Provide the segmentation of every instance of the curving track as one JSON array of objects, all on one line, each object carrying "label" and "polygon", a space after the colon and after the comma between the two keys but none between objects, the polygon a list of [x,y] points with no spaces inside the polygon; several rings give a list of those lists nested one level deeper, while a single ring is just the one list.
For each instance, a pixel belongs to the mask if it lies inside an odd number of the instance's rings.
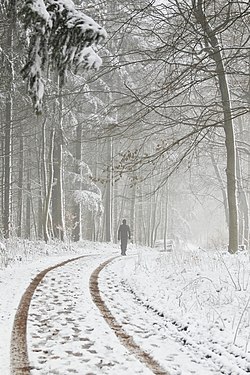
[{"label": "curving track", "polygon": [[110,311],[107,307],[104,301],[101,296],[98,284],[98,278],[101,271],[115,258],[111,258],[110,260],[106,261],[99,266],[92,274],[90,280],[90,289],[93,300],[101,312],[104,318],[124,346],[142,362],[155,374],[162,375],[169,375],[169,373],[160,366],[158,362],[151,357],[148,353],[142,350],[142,348],[135,343],[132,336],[128,335],[124,330],[121,324],[119,324]]},{"label": "curving track", "polygon": [[[204,369],[204,374],[231,374],[242,375],[250,372],[246,357],[240,357],[230,352],[229,348],[223,348],[219,343],[209,342],[196,342],[192,336],[187,332],[186,328],[140,299],[121,278],[118,271],[117,275],[112,263],[117,257],[113,257],[104,261],[97,257],[86,255],[62,262],[39,273],[30,284],[26,290],[20,302],[14,321],[11,344],[11,375],[27,375],[36,374],[42,375],[51,374],[64,374],[63,370],[52,370],[48,372],[48,368],[44,367],[44,361],[57,360],[59,364],[70,359],[70,372],[83,375],[93,373],[78,371],[76,363],[82,362],[82,369],[89,369],[96,368],[97,374],[127,374],[130,368],[136,368],[135,374],[148,374],[169,375],[168,371],[161,366],[167,366],[171,374],[180,374],[185,359],[187,373],[200,373],[200,369]],[[65,349],[65,356],[61,353],[48,354],[52,346],[59,341]],[[27,324],[33,324],[33,335],[29,337],[27,349]],[[31,365],[28,354],[37,353],[37,361]],[[173,346],[182,358],[181,362],[171,354]],[[111,333],[104,322],[103,317],[114,333],[115,341],[111,337]],[[122,357],[116,358],[115,349],[123,353]],[[124,305],[124,301],[129,302],[130,306],[128,310]],[[162,348],[164,355],[158,356]],[[161,358],[160,362],[156,362],[155,358]],[[83,323],[82,327],[79,323],[79,318]],[[58,305],[60,310],[53,308]],[[73,273],[77,275],[72,279]],[[117,337],[122,345],[120,347]],[[44,309],[39,311],[40,306]]]},{"label": "curving track", "polygon": [[30,375],[31,368],[29,364],[27,345],[27,327],[28,313],[32,297],[37,287],[44,277],[48,273],[52,270],[65,265],[69,263],[85,257],[87,256],[81,256],[60,263],[54,266],[48,268],[38,274],[33,280],[26,290],[22,297],[17,310],[14,321],[13,326],[11,341],[11,354],[10,359],[11,375]]},{"label": "curving track", "polygon": [[[168,311],[159,310],[156,305],[152,306],[148,300],[143,295],[138,295],[136,290],[132,290],[127,280],[126,270],[123,275],[123,259],[120,259],[120,267],[111,264],[105,268],[100,276],[99,285],[104,300],[111,312],[122,325],[126,324],[126,331],[148,352],[152,353],[153,357],[159,359],[159,363],[166,367],[171,374],[181,374],[179,373],[209,375],[213,374],[220,375],[246,375],[250,373],[250,359],[248,354],[238,350],[237,347],[231,344],[226,344],[223,340],[216,340],[205,331],[199,336],[189,328],[187,322],[176,321],[173,317],[169,316]],[[124,308],[124,301],[129,302],[129,308]],[[104,286],[108,284],[108,288]]]},{"label": "curving track", "polygon": [[[83,258],[90,257],[89,255],[85,255],[62,262],[52,267],[47,268],[38,274],[29,285],[22,297],[17,310],[14,321],[13,326],[11,342],[11,375],[30,375],[33,367],[30,365],[27,341],[27,326],[30,306],[32,302],[32,299],[39,285],[48,274],[52,271]],[[89,282],[89,286],[92,299],[100,311],[103,317],[109,325],[121,342],[133,356],[137,357],[141,363],[145,365],[152,373],[162,375],[169,375],[149,354],[144,351],[134,342],[133,337],[129,336],[118,323],[106,306],[101,297],[98,285],[98,277],[101,271],[111,262],[118,257],[114,257],[99,265],[91,275]]]}]

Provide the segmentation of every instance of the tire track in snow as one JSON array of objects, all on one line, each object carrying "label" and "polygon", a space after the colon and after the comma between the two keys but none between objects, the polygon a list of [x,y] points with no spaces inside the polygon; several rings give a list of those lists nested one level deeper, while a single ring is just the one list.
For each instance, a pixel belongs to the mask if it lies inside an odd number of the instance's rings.
[{"label": "tire track in snow", "polygon": [[[11,339],[10,356],[11,375],[30,375],[32,368],[29,362],[27,339],[27,323],[29,310],[32,298],[39,284],[49,272],[57,268],[62,267],[67,264],[83,258],[90,257],[90,255],[85,255],[61,262],[40,272],[31,282],[24,293],[21,299],[16,312],[14,320]],[[134,342],[133,338],[126,333],[120,324],[116,322],[116,321],[102,300],[98,287],[98,275],[105,266],[117,257],[113,257],[100,265],[92,274],[90,280],[90,290],[92,298],[113,331],[124,346],[129,350],[131,354],[138,358],[140,362],[148,367],[155,375],[169,375],[169,373],[160,366],[149,354],[144,351]]]},{"label": "tire track in snow", "polygon": [[50,271],[63,266],[71,262],[90,256],[91,255],[85,255],[70,259],[69,259],[46,269],[40,272],[32,281],[26,290],[22,297],[17,309],[14,320],[11,339],[10,356],[10,361],[11,375],[30,375],[31,368],[29,362],[27,346],[27,325],[28,313],[31,301],[35,291],[39,284],[46,275]]},{"label": "tire track in snow", "polygon": [[123,289],[132,295],[135,302],[143,306],[148,310],[150,310],[157,315],[162,318],[163,324],[169,329],[169,333],[172,337],[176,337],[176,340],[192,350],[196,353],[200,353],[201,360],[205,359],[213,361],[219,368],[218,370],[221,375],[230,375],[234,374],[239,375],[244,375],[250,372],[250,367],[247,355],[242,355],[234,353],[227,347],[225,347],[212,339],[208,342],[197,341],[187,332],[188,326],[170,318],[161,311],[151,305],[149,301],[143,301],[130,286],[126,286],[125,282],[121,283]]},{"label": "tire track in snow", "polygon": [[121,324],[120,325],[107,307],[104,301],[101,296],[98,284],[98,278],[101,271],[110,263],[118,257],[114,257],[104,262],[91,274],[90,281],[89,285],[92,298],[97,307],[98,307],[104,318],[116,335],[123,345],[144,364],[156,375],[170,375],[166,370],[161,367],[159,363],[146,352],[138,345],[134,342],[133,337],[127,334],[124,330]]},{"label": "tire track in snow", "polygon": [[[211,371],[217,374],[232,375],[245,375],[250,373],[249,356],[245,355],[240,355],[237,351],[233,352],[233,349],[229,345],[224,347],[221,343],[210,338],[209,340],[198,340],[192,336],[192,334],[188,332],[188,324],[183,324],[175,319],[168,317],[167,313],[159,310],[154,306],[151,305],[149,300],[144,300],[138,296],[136,292],[123,280],[112,278],[112,272],[107,271],[109,276],[111,279],[110,291],[111,296],[122,291],[131,296],[135,306],[136,305],[145,308],[145,311],[148,311],[155,315],[160,320],[157,324],[160,328],[164,327],[167,331],[167,336],[174,338],[176,343],[180,343],[180,347],[185,350],[187,354],[193,355],[193,362],[206,365],[210,362]],[[112,307],[113,300],[111,297],[111,305]],[[131,317],[128,317],[129,322]],[[120,289],[118,290],[118,285]]]}]

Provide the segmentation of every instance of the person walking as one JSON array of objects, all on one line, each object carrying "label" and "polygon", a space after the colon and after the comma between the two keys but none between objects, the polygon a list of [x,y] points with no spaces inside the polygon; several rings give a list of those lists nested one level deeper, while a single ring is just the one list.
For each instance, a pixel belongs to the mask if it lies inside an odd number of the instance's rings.
[{"label": "person walking", "polygon": [[129,239],[131,238],[131,234],[129,226],[126,223],[126,219],[123,219],[122,223],[119,228],[118,233],[118,241],[121,241],[121,255],[126,255],[127,246],[128,240]]}]

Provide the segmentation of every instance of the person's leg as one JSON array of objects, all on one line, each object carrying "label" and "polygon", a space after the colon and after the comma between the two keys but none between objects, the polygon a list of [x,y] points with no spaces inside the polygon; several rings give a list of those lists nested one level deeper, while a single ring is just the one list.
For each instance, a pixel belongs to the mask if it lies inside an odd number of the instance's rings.
[{"label": "person's leg", "polygon": [[124,255],[124,244],[122,240],[121,243],[121,255]]},{"label": "person's leg", "polygon": [[124,243],[124,255],[126,255],[127,247],[127,240],[125,240]]}]

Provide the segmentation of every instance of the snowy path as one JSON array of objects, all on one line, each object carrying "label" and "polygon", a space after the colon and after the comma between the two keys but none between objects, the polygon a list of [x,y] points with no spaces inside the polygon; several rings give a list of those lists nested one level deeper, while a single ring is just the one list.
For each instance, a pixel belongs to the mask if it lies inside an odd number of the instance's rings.
[{"label": "snowy path", "polygon": [[[228,348],[223,348],[219,343],[208,337],[198,340],[185,330],[185,326],[171,320],[166,311],[164,314],[138,298],[137,294],[124,281],[123,275],[124,263],[128,261],[130,257],[123,258],[119,257],[105,267],[99,265],[108,259],[103,256],[87,256],[49,271],[38,286],[32,298],[28,320],[28,333],[27,337],[30,368],[27,373],[41,375],[53,374],[57,375],[76,374],[83,375],[114,374],[118,375],[129,374],[213,375],[217,374],[234,375],[247,375],[247,357],[238,356]],[[112,315],[105,321],[102,314],[107,315],[107,311],[99,308],[94,304],[93,289],[89,288],[89,282],[94,273],[99,274],[98,285],[100,289],[99,295]],[[22,375],[26,373],[21,371],[15,374]],[[120,330],[120,341],[117,336]]]},{"label": "snowy path", "polygon": [[92,272],[105,258],[97,257],[91,257],[78,260],[50,271],[40,283],[33,296],[29,312],[27,341],[31,375],[58,374],[62,375],[71,374],[79,374],[83,375],[92,374],[153,374],[149,370],[124,348],[116,336],[105,322],[99,310],[93,303],[89,289],[89,279]]},{"label": "snowy path", "polygon": [[[101,264],[92,274],[90,280],[90,289],[93,300],[98,307],[107,323],[109,324],[110,328],[114,331],[121,342],[129,351],[130,353],[135,355],[141,362],[146,364],[153,374],[162,375],[169,375],[169,373],[162,367],[159,364],[148,352],[142,350],[142,348],[137,344],[135,342],[132,335],[129,335],[123,327],[122,322],[118,323],[114,316],[107,307],[105,299],[102,298],[99,287],[99,280],[100,274],[107,265],[112,262],[114,258]],[[120,311],[124,311],[123,307]],[[115,285],[115,291],[117,290]],[[114,301],[113,297],[111,301]]]},{"label": "snowy path", "polygon": [[30,366],[28,358],[27,337],[27,327],[29,316],[29,310],[32,299],[36,290],[43,279],[51,270],[55,269],[78,259],[85,257],[86,256],[80,256],[80,257],[67,260],[55,265],[45,269],[38,274],[32,281],[26,290],[22,297],[17,310],[14,320],[13,324],[13,328],[11,338],[10,357],[11,373],[14,375],[21,375],[30,374]]}]

